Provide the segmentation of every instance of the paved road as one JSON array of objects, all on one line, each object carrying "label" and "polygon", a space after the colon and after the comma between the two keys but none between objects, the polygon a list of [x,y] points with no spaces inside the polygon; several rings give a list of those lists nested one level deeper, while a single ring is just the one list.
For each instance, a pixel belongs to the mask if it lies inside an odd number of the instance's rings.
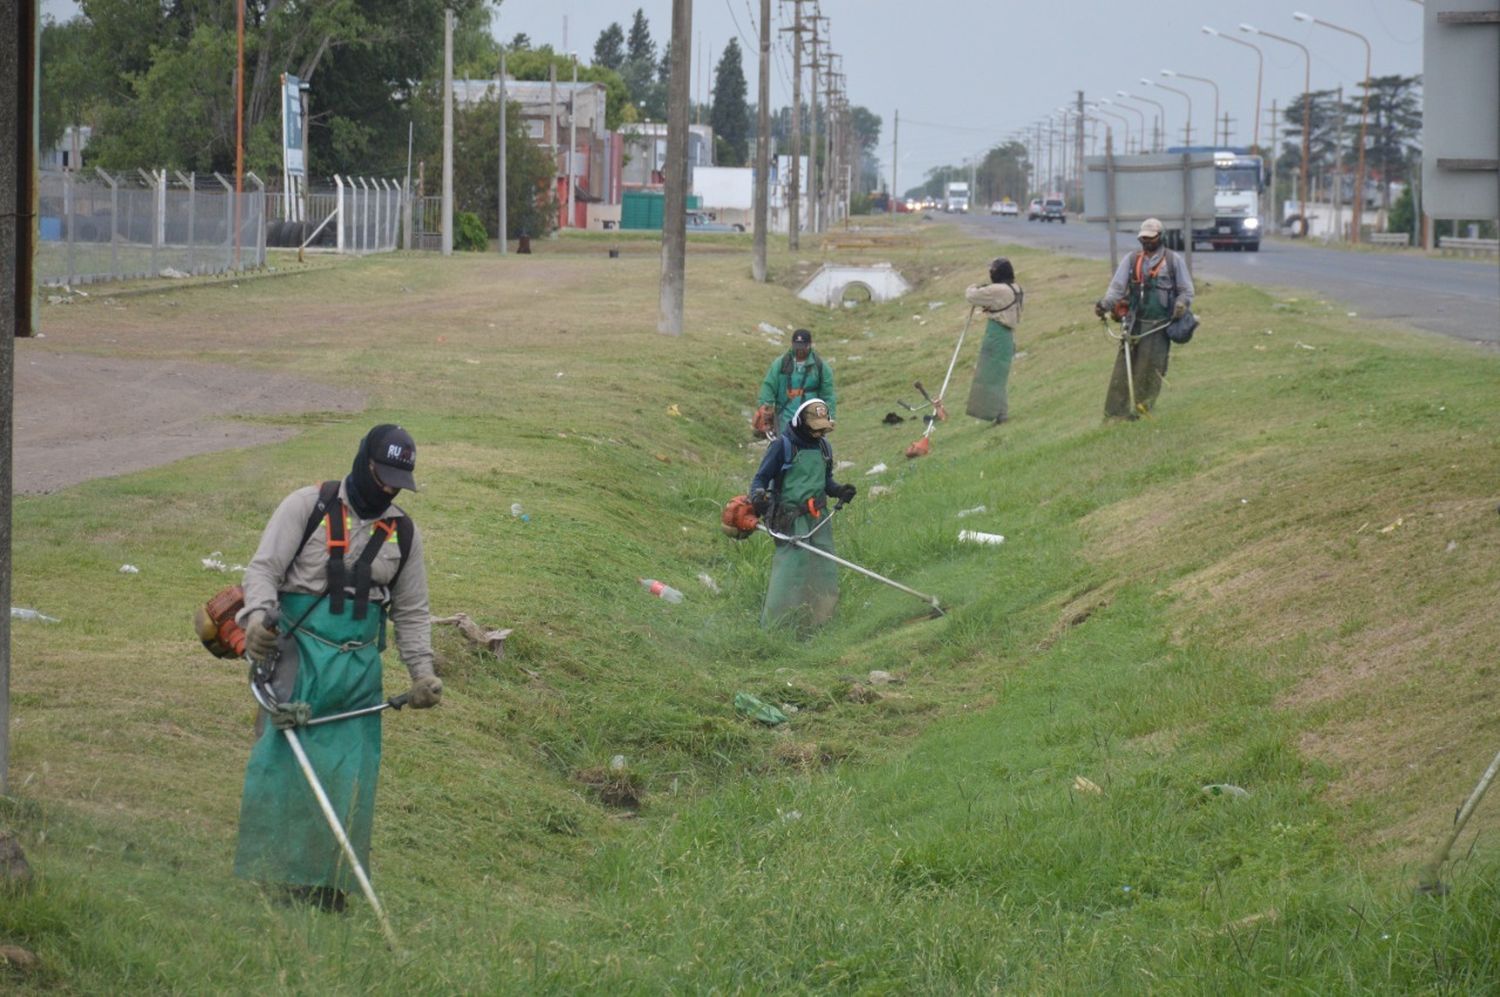
[{"label": "paved road", "polygon": [[[1500,347],[1500,262],[1429,258],[1403,253],[1352,252],[1285,240],[1265,241],[1259,253],[1202,250],[1194,253],[1194,274],[1219,279],[1309,291],[1343,303],[1362,316],[1385,319],[1492,347]],[[963,224],[997,240],[1056,250],[1087,258],[1107,259],[1108,237],[1102,226],[1073,222],[1063,225],[989,216],[970,216]],[[1122,254],[1135,246],[1127,234],[1121,233],[1118,249]],[[1101,292],[1109,279],[1101,274]]]}]

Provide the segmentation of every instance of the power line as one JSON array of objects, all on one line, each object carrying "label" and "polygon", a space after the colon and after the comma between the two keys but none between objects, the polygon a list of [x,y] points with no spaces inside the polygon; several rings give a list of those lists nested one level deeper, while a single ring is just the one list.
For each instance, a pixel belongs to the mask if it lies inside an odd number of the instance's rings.
[{"label": "power line", "polygon": [[[741,41],[745,43],[747,53],[753,51],[758,51],[758,45],[752,45],[743,33],[733,9],[731,0],[725,0],[725,6],[731,17]],[[752,27],[754,27],[754,22],[752,18]]]}]

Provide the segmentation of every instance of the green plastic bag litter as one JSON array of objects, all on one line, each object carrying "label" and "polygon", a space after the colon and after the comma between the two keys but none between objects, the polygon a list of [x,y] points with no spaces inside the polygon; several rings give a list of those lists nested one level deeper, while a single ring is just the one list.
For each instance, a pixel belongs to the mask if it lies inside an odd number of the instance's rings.
[{"label": "green plastic bag litter", "polygon": [[734,697],[734,707],[738,713],[748,718],[770,726],[777,726],[788,721],[788,717],[779,709],[746,692],[737,692]]}]

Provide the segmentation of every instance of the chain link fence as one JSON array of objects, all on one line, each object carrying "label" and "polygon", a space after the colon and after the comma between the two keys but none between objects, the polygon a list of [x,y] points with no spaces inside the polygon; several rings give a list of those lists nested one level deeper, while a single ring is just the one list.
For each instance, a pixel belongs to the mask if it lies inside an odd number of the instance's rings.
[{"label": "chain link fence", "polygon": [[408,224],[409,201],[402,183],[384,179],[334,175],[330,184],[320,184],[298,193],[273,192],[269,195],[273,217],[268,223],[266,241],[270,246],[327,251],[356,255],[393,251],[399,248],[401,234]]},{"label": "chain link fence", "polygon": [[112,174],[97,169],[90,173],[45,170],[40,177],[40,242],[37,255],[38,281],[53,286],[166,276],[214,274],[264,266],[266,256],[266,195],[263,183],[253,174],[247,174],[245,188],[237,198],[232,182],[221,175],[138,171],[134,174]]}]

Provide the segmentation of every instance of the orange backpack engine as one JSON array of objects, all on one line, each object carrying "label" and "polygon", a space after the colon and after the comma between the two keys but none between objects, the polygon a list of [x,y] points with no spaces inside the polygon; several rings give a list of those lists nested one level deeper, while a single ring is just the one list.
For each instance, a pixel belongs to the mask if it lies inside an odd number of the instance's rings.
[{"label": "orange backpack engine", "polygon": [[245,641],[244,631],[236,621],[236,616],[244,606],[244,594],[241,586],[233,585],[221,590],[194,612],[194,628],[205,648],[217,658],[237,658],[243,656]]}]

